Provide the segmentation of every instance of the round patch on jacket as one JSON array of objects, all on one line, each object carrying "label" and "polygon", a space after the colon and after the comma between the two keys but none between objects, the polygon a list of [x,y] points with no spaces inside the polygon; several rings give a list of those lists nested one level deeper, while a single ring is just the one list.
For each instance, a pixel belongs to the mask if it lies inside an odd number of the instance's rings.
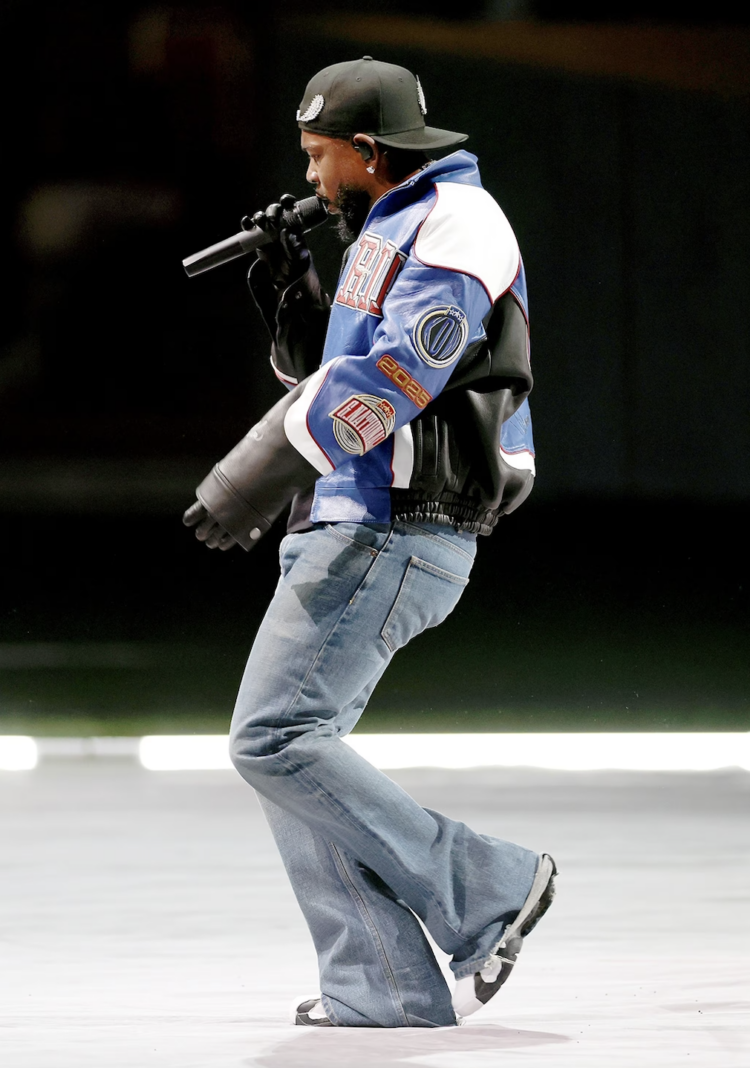
[{"label": "round patch on jacket", "polygon": [[450,365],[459,356],[465,345],[468,334],[467,318],[464,312],[457,307],[448,305],[431,309],[420,318],[413,332],[413,339],[418,354],[422,360],[430,366],[440,368]]},{"label": "round patch on jacket", "polygon": [[392,404],[384,398],[373,395],[362,394],[351,396],[330,413],[330,417],[333,421],[333,430],[336,440],[341,448],[352,455],[362,455],[370,449],[384,441],[394,429],[396,412]]}]

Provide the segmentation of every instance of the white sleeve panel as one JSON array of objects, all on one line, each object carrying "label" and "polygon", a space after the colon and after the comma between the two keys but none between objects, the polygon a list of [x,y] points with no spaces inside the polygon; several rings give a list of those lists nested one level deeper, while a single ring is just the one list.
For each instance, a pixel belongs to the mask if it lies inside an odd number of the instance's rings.
[{"label": "white sleeve panel", "polygon": [[413,471],[414,461],[414,443],[410,424],[407,423],[395,430],[393,437],[393,454],[392,465],[393,477],[392,486],[398,488],[409,488]]},{"label": "white sleeve panel", "polygon": [[500,447],[500,455],[503,461],[509,466],[517,470],[527,470],[536,475],[535,458],[528,450],[521,450],[517,452],[508,452]]},{"label": "white sleeve panel", "polygon": [[511,226],[498,204],[483,188],[455,183],[437,182],[435,186],[437,197],[435,204],[421,226],[414,244],[414,251],[419,260],[427,265],[460,272],[476,277],[485,288],[492,302],[509,289],[518,272],[520,261],[519,247]]},{"label": "white sleeve panel", "polygon": [[332,361],[310,376],[302,393],[287,411],[284,420],[284,431],[289,441],[295,449],[323,475],[330,473],[335,469],[328,456],[313,437],[308,424],[308,412],[328,373],[336,361]]}]

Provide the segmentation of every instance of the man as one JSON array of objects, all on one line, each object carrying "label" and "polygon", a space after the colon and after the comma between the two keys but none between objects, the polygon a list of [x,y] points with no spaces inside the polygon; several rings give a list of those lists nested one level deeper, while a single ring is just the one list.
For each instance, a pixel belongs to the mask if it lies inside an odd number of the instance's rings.
[{"label": "man", "polygon": [[[209,547],[252,546],[294,497],[288,531],[281,545],[281,579],[246,666],[231,727],[232,762],[258,794],[317,949],[321,992],[295,1007],[295,1023],[319,1026],[452,1026],[484,1005],[508,977],[526,936],[552,901],[555,866],[551,858],[485,835],[423,807],[341,741],[353,728],[394,652],[452,611],[468,581],[479,534],[487,534],[529,494],[533,477],[533,447],[526,399],[531,388],[524,274],[515,237],[500,208],[481,186],[475,158],[462,150],[432,162],[428,152],[466,140],[465,135],[425,126],[425,94],[409,70],[368,58],[327,67],[309,82],[297,115],[308,178],[345,235],[358,239],[344,263],[333,304],[323,295],[304,242],[283,227],[279,204],[254,218],[277,238],[250,271],[250,285],[273,336],[272,366],[290,391],[202,483],[184,520]],[[452,997],[416,916],[450,958],[456,982]]]}]

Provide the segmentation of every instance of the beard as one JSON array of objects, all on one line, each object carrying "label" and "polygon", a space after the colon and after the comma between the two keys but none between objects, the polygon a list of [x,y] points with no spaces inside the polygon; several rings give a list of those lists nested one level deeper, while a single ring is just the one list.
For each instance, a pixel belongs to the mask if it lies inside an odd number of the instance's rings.
[{"label": "beard", "polygon": [[348,244],[356,240],[364,225],[370,210],[370,196],[367,191],[356,186],[343,184],[339,187],[335,202],[335,206],[339,212],[336,225],[337,234],[343,242]]}]

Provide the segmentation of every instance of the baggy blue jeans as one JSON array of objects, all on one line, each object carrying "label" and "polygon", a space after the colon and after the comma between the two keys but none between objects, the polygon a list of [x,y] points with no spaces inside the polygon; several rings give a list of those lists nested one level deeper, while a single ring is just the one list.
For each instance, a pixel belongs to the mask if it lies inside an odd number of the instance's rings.
[{"label": "baggy blue jeans", "polygon": [[455,1026],[449,990],[417,918],[450,959],[456,979],[477,971],[530,892],[539,857],[529,849],[485,835],[420,805],[387,776],[358,755],[341,739],[354,728],[375,686],[395,652],[421,631],[440,623],[454,609],[467,582],[476,550],[476,538],[452,528],[396,522],[389,524],[336,523],[286,537],[280,546],[281,574],[277,590],[255,640],[242,681],[231,727],[230,751],[235,767],[257,792],[317,950],[323,1006],[334,1026]]}]

